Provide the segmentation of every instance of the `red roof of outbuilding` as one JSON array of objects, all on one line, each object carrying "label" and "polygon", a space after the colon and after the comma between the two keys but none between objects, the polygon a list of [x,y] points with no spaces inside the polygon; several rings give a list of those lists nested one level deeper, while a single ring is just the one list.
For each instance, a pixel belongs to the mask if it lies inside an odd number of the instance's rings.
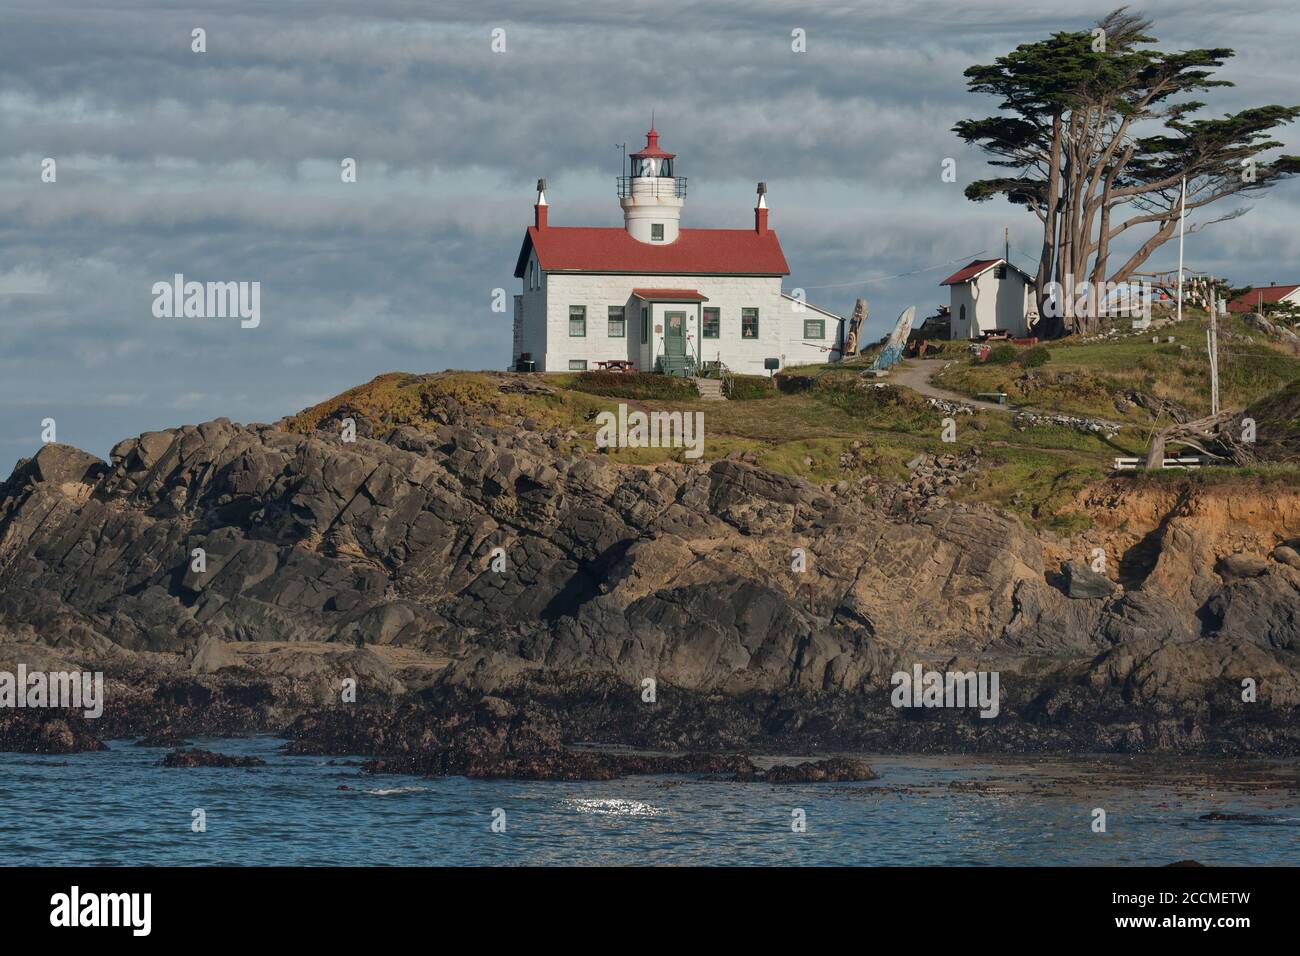
[{"label": "red roof of outbuilding", "polygon": [[1275,303],[1280,301],[1295,290],[1300,289],[1300,285],[1274,285],[1256,288],[1229,301],[1227,307],[1229,312],[1249,312],[1258,307],[1260,303]]},{"label": "red roof of outbuilding", "polygon": [[[996,265],[1006,262],[1002,257],[988,260],[975,260],[962,269],[942,281],[940,285],[948,285],[959,284],[974,278]],[[1028,279],[1028,275],[1011,263],[1007,264]]]},{"label": "red roof of outbuilding", "polygon": [[635,297],[648,301],[708,301],[707,297],[695,290],[660,288],[635,288],[631,291]]},{"label": "red roof of outbuilding", "polygon": [[549,226],[543,229],[528,227],[517,262],[515,277],[522,278],[531,249],[536,251],[543,270],[563,272],[720,275],[789,275],[789,269],[775,232],[770,230],[762,234],[750,229],[681,229],[675,242],[660,244],[644,243],[634,238],[623,228],[559,227]]},{"label": "red roof of outbuilding", "polygon": [[[938,285],[956,285],[976,277],[983,272],[987,272],[999,263],[1004,263],[1005,259],[975,259],[970,265],[957,271]],[[1021,272],[1012,265],[1011,266],[1016,272]]]}]

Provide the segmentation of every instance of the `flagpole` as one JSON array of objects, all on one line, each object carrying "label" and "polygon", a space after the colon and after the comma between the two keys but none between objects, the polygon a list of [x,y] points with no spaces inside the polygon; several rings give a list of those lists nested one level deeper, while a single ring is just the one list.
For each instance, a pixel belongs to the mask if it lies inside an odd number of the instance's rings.
[{"label": "flagpole", "polygon": [[1177,321],[1181,321],[1182,317],[1183,288],[1184,238],[1185,208],[1186,179],[1185,174],[1182,178],[1180,194],[1179,245],[1178,279],[1177,284]]},{"label": "flagpole", "polygon": [[1216,293],[1211,293],[1209,301],[1210,311],[1210,327],[1209,331],[1211,354],[1211,373],[1212,377],[1211,392],[1212,415],[1217,416],[1219,412],[1219,375],[1217,343],[1217,319],[1218,303]]}]

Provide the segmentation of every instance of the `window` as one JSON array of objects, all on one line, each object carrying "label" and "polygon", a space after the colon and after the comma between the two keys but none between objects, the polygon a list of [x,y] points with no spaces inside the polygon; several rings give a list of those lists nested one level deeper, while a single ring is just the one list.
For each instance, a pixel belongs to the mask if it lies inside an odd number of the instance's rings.
[{"label": "window", "polygon": [[664,241],[664,226],[660,223],[651,224],[651,237],[652,241]]},{"label": "window", "polygon": [[825,339],[825,324],[823,319],[805,319],[803,325],[803,337],[806,339]]},{"label": "window", "polygon": [[995,267],[994,273],[997,280],[1002,280],[1006,279],[1007,269],[1006,265],[1000,265]]},{"label": "window", "polygon": [[608,306],[607,335],[610,338],[625,338],[625,318],[623,306]]},{"label": "window", "polygon": [[586,306],[569,306],[569,333],[570,337],[586,337]]},{"label": "window", "polygon": [[569,360],[568,367],[570,371],[583,371],[587,370],[587,360]]},{"label": "window", "polygon": [[702,338],[720,338],[720,310],[717,308],[707,307],[703,309],[702,320]]},{"label": "window", "polygon": [[640,328],[641,336],[641,344],[647,344],[649,340],[649,309],[646,307],[641,307],[641,314]]},{"label": "window", "polygon": [[741,313],[741,332],[742,338],[749,339],[757,339],[759,334],[759,310],[756,308],[742,308]]},{"label": "window", "polygon": [[959,322],[964,324],[966,321],[966,308],[965,304],[960,306],[959,313]]}]

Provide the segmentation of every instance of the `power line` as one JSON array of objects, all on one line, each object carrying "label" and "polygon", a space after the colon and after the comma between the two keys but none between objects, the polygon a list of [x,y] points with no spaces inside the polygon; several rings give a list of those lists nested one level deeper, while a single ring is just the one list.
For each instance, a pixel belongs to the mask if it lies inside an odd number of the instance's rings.
[{"label": "power line", "polygon": [[864,285],[876,282],[916,275],[959,262],[970,260],[984,254],[988,250],[982,250],[973,254],[950,259],[916,270],[897,274],[874,277],[847,282],[809,286],[803,287],[809,289],[821,289],[850,286]]}]

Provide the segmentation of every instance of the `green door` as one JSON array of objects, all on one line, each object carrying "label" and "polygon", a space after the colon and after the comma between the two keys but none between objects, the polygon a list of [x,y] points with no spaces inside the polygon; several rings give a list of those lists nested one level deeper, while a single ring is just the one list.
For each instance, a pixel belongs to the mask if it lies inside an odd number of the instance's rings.
[{"label": "green door", "polygon": [[685,312],[666,312],[665,320],[664,354],[668,357],[682,357],[686,355],[685,344]]}]

